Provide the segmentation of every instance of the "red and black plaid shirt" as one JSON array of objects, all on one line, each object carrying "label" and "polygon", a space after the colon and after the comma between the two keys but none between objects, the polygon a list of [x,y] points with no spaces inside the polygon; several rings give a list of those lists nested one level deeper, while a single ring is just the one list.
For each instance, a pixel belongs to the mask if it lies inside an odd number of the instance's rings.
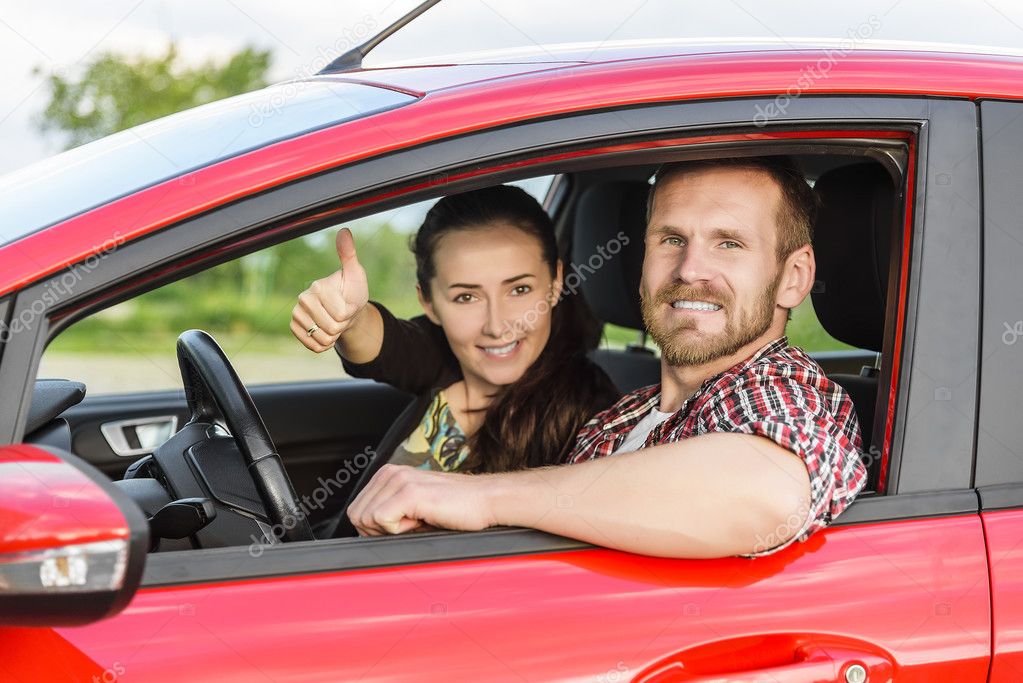
[{"label": "red and black plaid shirt", "polygon": [[[852,401],[840,386],[826,378],[819,365],[798,348],[789,346],[784,335],[737,365],[705,381],[701,388],[672,416],[652,430],[643,447],[664,444],[707,433],[726,432],[765,436],[802,458],[808,470],[811,489],[810,509],[799,513],[798,530],[787,542],[779,543],[777,539],[757,539],[755,556],[776,552],[796,539],[803,541],[812,533],[825,527],[852,502],[866,482],[867,473],[861,458],[861,434]],[[636,424],[660,403],[660,385],[653,385],[628,394],[611,407],[595,416],[582,429],[567,462],[576,463],[614,454]]]}]

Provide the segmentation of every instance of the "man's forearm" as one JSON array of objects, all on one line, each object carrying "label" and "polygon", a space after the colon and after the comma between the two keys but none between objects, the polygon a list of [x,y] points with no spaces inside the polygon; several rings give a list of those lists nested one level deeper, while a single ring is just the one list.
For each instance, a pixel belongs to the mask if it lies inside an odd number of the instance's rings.
[{"label": "man's forearm", "polygon": [[552,467],[493,476],[488,485],[493,518],[496,524],[530,527],[612,548],[649,555],[694,558],[727,556],[764,550],[762,539],[773,538],[779,544],[800,530],[793,520],[807,517],[810,497],[809,480],[804,463],[795,455],[763,437],[734,434],[710,434],[675,443],[569,466]]}]

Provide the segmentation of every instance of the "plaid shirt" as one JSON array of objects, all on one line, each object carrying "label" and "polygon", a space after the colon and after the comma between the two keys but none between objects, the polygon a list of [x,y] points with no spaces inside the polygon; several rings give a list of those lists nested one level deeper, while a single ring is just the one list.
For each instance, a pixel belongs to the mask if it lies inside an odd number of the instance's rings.
[{"label": "plaid shirt", "polygon": [[[820,366],[797,347],[790,347],[784,335],[728,370],[706,380],[698,391],[671,417],[651,431],[643,447],[669,443],[690,437],[713,432],[729,432],[764,436],[801,457],[808,469],[811,491],[810,510],[800,512],[800,528],[787,542],[779,543],[776,538],[756,539],[756,552],[746,557],[770,554],[825,527],[851,503],[866,483],[866,469],[862,462],[860,429],[852,402],[840,386],[826,378]],[[660,385],[652,385],[627,395],[609,409],[598,414],[583,427],[566,462],[577,463],[614,454],[635,425],[660,403]]]}]

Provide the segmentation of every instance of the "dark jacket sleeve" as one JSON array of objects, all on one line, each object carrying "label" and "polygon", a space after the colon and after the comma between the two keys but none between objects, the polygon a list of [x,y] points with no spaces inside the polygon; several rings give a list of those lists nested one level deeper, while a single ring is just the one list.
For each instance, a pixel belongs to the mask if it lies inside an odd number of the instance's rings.
[{"label": "dark jacket sleeve", "polygon": [[[366,378],[389,384],[404,391],[418,395],[425,393],[436,387],[446,387],[461,378],[460,366],[451,351],[442,329],[423,315],[407,320],[398,319],[380,303],[371,302],[379,311],[383,320],[384,336],[380,353],[375,359],[367,363],[357,364],[341,358],[345,371],[353,377]],[[335,351],[340,352],[335,344]]]}]

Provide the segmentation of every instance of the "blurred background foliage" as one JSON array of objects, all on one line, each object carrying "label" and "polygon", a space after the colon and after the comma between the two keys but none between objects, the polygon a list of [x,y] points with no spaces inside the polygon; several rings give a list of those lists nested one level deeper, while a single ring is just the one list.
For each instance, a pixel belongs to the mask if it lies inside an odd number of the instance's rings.
[{"label": "blurred background foliage", "polygon": [[[145,56],[126,57],[112,52],[101,53],[86,63],[74,74],[50,73],[45,80],[49,100],[37,122],[40,132],[62,136],[67,149],[119,131],[186,109],[264,87],[268,84],[267,76],[271,63],[271,52],[247,46],[220,64],[211,60],[195,66],[182,65],[175,45],[171,43],[162,54],[153,57]],[[33,73],[42,74],[42,67],[37,67]]]},{"label": "blurred background foliage", "polygon": [[[309,355],[292,337],[288,325],[296,296],[314,280],[338,269],[333,228],[276,245],[183,279],[91,316],[64,331],[48,348],[47,357],[89,354],[114,360],[113,365],[128,366],[132,358],[148,358],[129,371],[125,384],[102,385],[112,390],[140,389],[148,366],[173,361],[175,337],[186,328],[202,328],[212,333],[233,358],[244,353],[255,354],[254,370],[239,371],[245,381],[261,381],[259,363],[295,364],[294,379],[308,379],[302,372],[316,376],[340,371],[322,363],[299,370]],[[191,68],[180,64],[173,44],[161,56],[128,58],[110,53],[97,55],[77,76],[53,75],[48,78],[50,100],[38,124],[43,131],[64,136],[70,147],[174,112],[265,86],[271,53],[247,47],[222,63],[208,62]],[[415,292],[414,261],[408,247],[409,231],[417,221],[388,222],[393,213],[351,222],[361,260],[369,276],[371,297],[387,304],[400,317],[420,314]],[[809,350],[849,349],[823,332],[808,300],[795,311],[788,332],[793,342]],[[619,346],[637,341],[638,332],[609,326],[604,334],[609,345]],[[162,368],[157,384],[171,386],[176,383],[173,370]]]}]

